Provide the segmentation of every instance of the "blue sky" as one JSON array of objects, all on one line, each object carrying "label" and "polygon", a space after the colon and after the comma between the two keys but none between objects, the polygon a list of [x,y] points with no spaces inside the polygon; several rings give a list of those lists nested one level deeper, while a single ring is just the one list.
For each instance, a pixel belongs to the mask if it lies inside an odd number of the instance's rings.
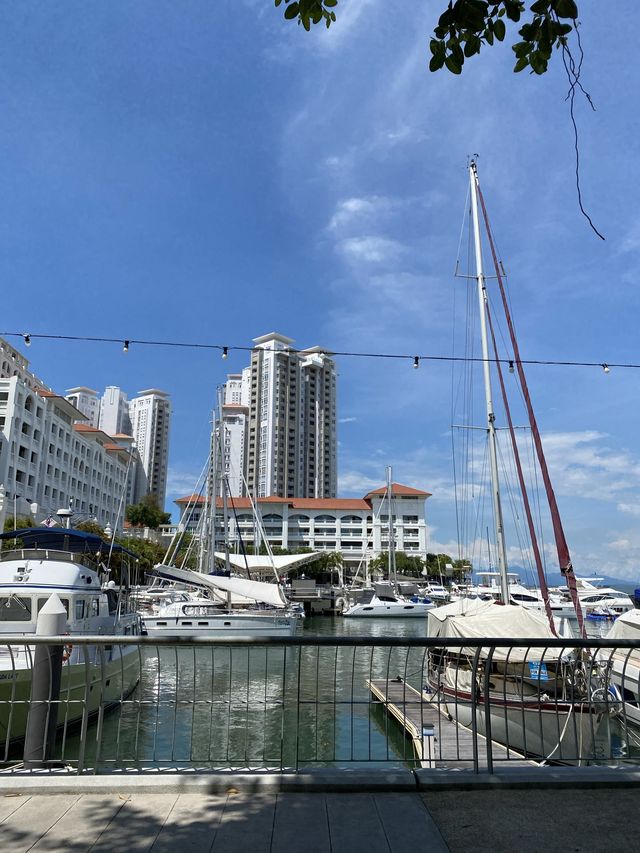
[{"label": "blue sky", "polygon": [[[577,100],[584,202],[607,241],[597,240],[579,213],[575,193],[573,144],[562,65],[556,60],[547,76],[514,75],[508,44],[469,60],[462,77],[427,72],[428,37],[444,0],[417,3],[341,0],[337,25],[307,34],[284,22],[269,0],[216,4],[199,0],[39,3],[26,0],[0,6],[0,273],[4,286],[2,330],[249,345],[253,337],[275,330],[293,337],[300,346],[320,345],[335,350],[436,354],[451,353],[453,294],[466,286],[453,276],[467,188],[466,155],[479,153],[480,178],[510,283],[523,357],[604,362],[638,362],[638,280],[640,272],[640,216],[637,200],[638,120],[635,3],[617,2],[618,28],[609,27],[597,4],[583,3],[584,82],[598,111]],[[577,570],[640,578],[640,449],[638,445],[638,371],[538,367],[529,369],[530,384]],[[358,495],[383,482],[385,464],[394,465],[394,479],[427,489],[432,549],[455,551],[456,528],[452,500],[450,366],[439,362],[412,371],[409,362],[339,359],[341,494]],[[54,387],[122,385],[130,394],[151,386],[170,391],[174,407],[169,501],[191,490],[207,451],[209,415],[217,384],[246,363],[246,354],[232,353],[227,363],[208,351],[134,348],[125,356],[118,345],[35,342],[28,352],[34,371]]]}]

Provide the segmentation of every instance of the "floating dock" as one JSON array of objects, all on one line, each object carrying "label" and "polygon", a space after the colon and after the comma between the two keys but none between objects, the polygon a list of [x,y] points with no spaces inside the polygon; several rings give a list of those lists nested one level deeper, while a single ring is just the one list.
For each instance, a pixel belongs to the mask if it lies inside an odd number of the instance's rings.
[{"label": "floating dock", "polygon": [[[401,724],[407,737],[411,738],[415,754],[421,767],[433,769],[471,769],[474,763],[474,737],[472,731],[451,719],[442,706],[431,701],[429,697],[401,680],[372,679],[366,681],[370,691],[376,700],[383,704],[387,712]],[[493,760],[497,763],[508,762],[509,766],[530,766],[537,763],[525,758],[515,751],[493,741],[491,745]],[[480,769],[487,769],[487,739],[477,734],[477,760]]]}]

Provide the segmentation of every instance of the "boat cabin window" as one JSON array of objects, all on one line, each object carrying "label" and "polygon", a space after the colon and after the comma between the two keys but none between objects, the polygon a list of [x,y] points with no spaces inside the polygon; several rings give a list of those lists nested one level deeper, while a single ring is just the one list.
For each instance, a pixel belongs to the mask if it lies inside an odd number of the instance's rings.
[{"label": "boat cabin window", "polygon": [[[37,604],[37,609],[39,613],[48,600],[48,598],[39,598]],[[65,609],[68,618],[69,612],[69,598],[60,598],[61,602]]]},{"label": "boat cabin window", "polygon": [[99,612],[99,598],[92,598],[90,604],[90,616],[97,616]]},{"label": "boat cabin window", "polygon": [[81,599],[75,601],[75,619],[80,620],[84,619],[85,615],[85,601]]},{"label": "boat cabin window", "polygon": [[31,599],[22,597],[12,594],[12,595],[0,597],[0,621],[14,622],[23,621],[31,621],[32,605]]}]

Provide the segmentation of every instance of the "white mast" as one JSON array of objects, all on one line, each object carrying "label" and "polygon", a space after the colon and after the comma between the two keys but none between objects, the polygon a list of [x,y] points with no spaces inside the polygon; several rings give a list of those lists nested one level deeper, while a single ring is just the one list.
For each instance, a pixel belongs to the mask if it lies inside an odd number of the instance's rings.
[{"label": "white mast", "polygon": [[506,549],[500,493],[497,456],[497,444],[495,426],[495,416],[492,397],[486,315],[488,302],[483,267],[478,208],[477,188],[478,182],[476,164],[472,160],[469,167],[471,200],[476,264],[476,275],[478,290],[484,380],[487,414],[493,512],[496,542],[498,569],[500,573],[502,602],[509,604],[509,596]]},{"label": "white mast", "polygon": [[395,552],[395,534],[393,516],[392,483],[392,469],[389,465],[386,469],[387,473],[387,491],[388,513],[388,559],[389,579],[396,593],[398,592]]}]

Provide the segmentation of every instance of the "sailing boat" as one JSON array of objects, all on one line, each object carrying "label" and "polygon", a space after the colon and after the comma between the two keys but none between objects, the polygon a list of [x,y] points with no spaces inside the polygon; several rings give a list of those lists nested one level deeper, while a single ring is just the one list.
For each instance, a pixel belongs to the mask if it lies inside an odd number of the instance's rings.
[{"label": "sailing boat", "polygon": [[388,513],[388,583],[384,585],[378,584],[376,590],[368,600],[353,603],[343,611],[342,615],[346,617],[377,618],[399,617],[403,618],[410,617],[424,618],[430,609],[434,608],[435,604],[428,599],[418,600],[409,599],[399,594],[396,567],[392,470],[390,465],[387,469],[387,488],[386,493]]},{"label": "sailing boat", "polygon": [[[544,647],[544,643],[557,638],[542,564],[499,359],[483,269],[479,211],[481,205],[512,346],[520,385],[527,409],[541,474],[549,501],[559,561],[575,607],[581,636],[586,636],[569,552],[552,488],[525,377],[481,191],[475,161],[469,165],[471,207],[482,354],[492,506],[500,584],[500,603],[461,600],[429,613],[428,636],[445,638],[441,648],[429,650],[427,683],[453,717],[464,725],[476,725],[477,731],[521,753],[570,764],[594,755],[596,732],[605,714],[614,710],[619,695],[611,691],[607,666],[582,653],[566,655],[566,649]],[[547,617],[511,603],[504,526],[501,502],[495,418],[491,379],[491,362],[496,365],[522,497]],[[521,647],[446,647],[446,638],[523,639]],[[494,352],[489,352],[489,334]]]},{"label": "sailing boat", "polygon": [[[149,635],[218,637],[231,638],[250,636],[256,638],[293,636],[300,624],[301,614],[290,605],[284,593],[274,565],[274,582],[270,583],[232,576],[228,537],[228,479],[223,470],[224,422],[213,417],[207,511],[203,516],[203,527],[200,532],[201,550],[201,571],[197,572],[167,564],[155,565],[153,572],[156,577],[200,590],[208,597],[195,599],[184,597],[172,601],[152,614],[143,614],[143,630]],[[223,551],[221,555],[225,566],[224,574],[215,574],[213,565],[216,557],[216,512],[218,501],[218,484],[222,492]],[[304,555],[298,560],[306,560],[310,555]],[[252,502],[257,523],[257,512]]]}]

